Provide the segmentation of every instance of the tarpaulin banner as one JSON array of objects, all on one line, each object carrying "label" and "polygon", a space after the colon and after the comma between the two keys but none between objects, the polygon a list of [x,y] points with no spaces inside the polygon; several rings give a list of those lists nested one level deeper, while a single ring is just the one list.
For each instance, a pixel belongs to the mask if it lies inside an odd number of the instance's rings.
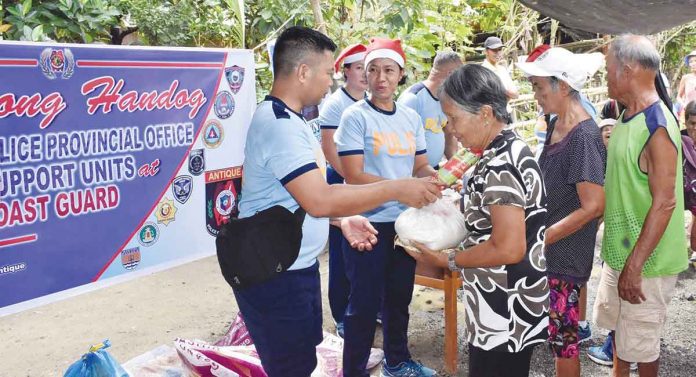
[{"label": "tarpaulin banner", "polygon": [[244,142],[256,102],[253,52],[246,50],[158,48],[0,42],[0,308],[7,310],[17,304],[59,292],[128,274],[215,253],[214,238],[223,222],[236,215],[241,182]]}]

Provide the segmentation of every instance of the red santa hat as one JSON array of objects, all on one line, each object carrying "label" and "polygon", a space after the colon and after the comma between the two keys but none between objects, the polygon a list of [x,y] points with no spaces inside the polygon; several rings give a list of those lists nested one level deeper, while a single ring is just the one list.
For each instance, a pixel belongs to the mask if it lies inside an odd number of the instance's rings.
[{"label": "red santa hat", "polygon": [[359,44],[354,44],[347,47],[343,50],[341,52],[336,59],[334,64],[335,72],[338,73],[342,65],[348,64],[356,62],[362,61],[365,57],[366,46]]},{"label": "red santa hat", "polygon": [[401,45],[401,41],[397,39],[393,40],[384,38],[373,38],[367,48],[364,65],[366,66],[373,60],[379,58],[388,58],[394,60],[401,68],[405,68],[406,57]]}]

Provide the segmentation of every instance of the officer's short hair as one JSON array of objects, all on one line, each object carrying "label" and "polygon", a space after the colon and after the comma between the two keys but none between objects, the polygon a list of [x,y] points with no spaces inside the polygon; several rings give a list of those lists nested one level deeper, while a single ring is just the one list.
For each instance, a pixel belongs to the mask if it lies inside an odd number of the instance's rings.
[{"label": "officer's short hair", "polygon": [[325,35],[312,29],[304,27],[294,26],[285,30],[278,38],[275,45],[273,55],[273,67],[275,76],[283,76],[292,73],[295,68],[304,62],[311,63],[306,59],[313,53],[322,53],[326,51],[334,52],[337,47],[335,43]]}]

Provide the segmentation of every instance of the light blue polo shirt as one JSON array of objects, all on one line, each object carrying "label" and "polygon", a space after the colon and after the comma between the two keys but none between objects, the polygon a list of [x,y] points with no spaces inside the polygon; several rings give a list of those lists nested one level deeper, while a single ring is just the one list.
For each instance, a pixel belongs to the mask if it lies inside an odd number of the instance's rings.
[{"label": "light blue polo shirt", "polygon": [[427,87],[421,82],[412,86],[402,93],[397,102],[414,110],[420,115],[425,133],[425,137],[427,148],[428,161],[431,166],[437,167],[444,156],[445,146],[445,135],[443,129],[447,122],[446,116],[442,110],[439,99],[436,99]]},{"label": "light blue polo shirt", "polygon": [[[334,136],[339,156],[360,154],[364,156],[364,172],[387,179],[394,179],[412,177],[416,155],[427,153],[425,138],[419,115],[411,109],[396,102],[394,110],[390,112],[382,110],[373,105],[367,98],[348,107],[342,115],[340,124]],[[400,213],[408,207],[391,200],[380,207],[362,214],[372,222],[394,222]]]},{"label": "light blue polo shirt", "polygon": [[319,111],[319,123],[321,129],[330,129],[337,130],[340,123],[341,117],[346,108],[358,101],[358,99],[351,97],[344,87],[341,87],[335,91],[321,104]]},{"label": "light blue polo shirt", "polygon": [[[251,121],[246,140],[239,218],[245,218],[275,205],[281,205],[294,213],[300,206],[283,186],[304,173],[319,168],[324,178],[326,174],[326,165],[323,153],[319,144],[303,117],[286,106],[281,100],[268,95],[257,108]],[[311,267],[316,263],[316,259],[326,245],[330,221],[326,218],[315,218],[307,214],[302,227],[303,234],[300,252],[296,261],[288,270],[295,270]]]},{"label": "light blue polo shirt", "polygon": [[[346,108],[359,101],[350,95],[344,87],[341,87],[333,92],[321,105],[319,111],[318,123],[321,130],[334,130],[338,129],[341,117]],[[336,177],[340,177],[337,172],[332,172]],[[330,172],[329,178],[331,181],[332,177]],[[333,168],[329,165],[330,168]]]}]

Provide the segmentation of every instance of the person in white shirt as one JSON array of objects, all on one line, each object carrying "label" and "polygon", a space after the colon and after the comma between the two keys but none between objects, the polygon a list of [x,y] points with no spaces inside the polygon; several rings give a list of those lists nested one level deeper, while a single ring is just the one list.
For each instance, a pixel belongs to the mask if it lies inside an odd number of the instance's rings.
[{"label": "person in white shirt", "polygon": [[485,67],[496,73],[503,83],[508,100],[515,99],[519,97],[518,89],[515,83],[512,79],[507,68],[504,64],[503,44],[500,38],[491,36],[484,41],[485,54],[486,58],[482,64]]}]

